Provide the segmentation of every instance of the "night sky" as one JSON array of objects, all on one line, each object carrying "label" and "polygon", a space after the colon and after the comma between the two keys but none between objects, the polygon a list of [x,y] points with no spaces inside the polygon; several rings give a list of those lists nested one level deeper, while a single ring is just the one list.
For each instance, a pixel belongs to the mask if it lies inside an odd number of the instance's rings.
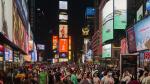
[{"label": "night sky", "polygon": [[[35,31],[33,31],[35,38],[36,43],[38,43],[45,44],[47,47],[47,51],[49,51],[49,47],[51,42],[50,38],[51,38],[53,34],[58,35],[59,19],[58,20],[59,8],[59,0],[36,0],[36,8],[40,8],[42,12],[40,15],[36,11],[36,26]],[[69,28],[69,35],[71,35],[73,39],[73,44],[75,52],[75,53],[81,50],[82,48],[83,39],[82,36],[82,32],[81,30],[83,26],[84,26],[86,21],[85,20],[85,12],[86,6],[90,6],[91,5],[93,0],[68,0],[68,14],[69,18],[68,22]]]}]

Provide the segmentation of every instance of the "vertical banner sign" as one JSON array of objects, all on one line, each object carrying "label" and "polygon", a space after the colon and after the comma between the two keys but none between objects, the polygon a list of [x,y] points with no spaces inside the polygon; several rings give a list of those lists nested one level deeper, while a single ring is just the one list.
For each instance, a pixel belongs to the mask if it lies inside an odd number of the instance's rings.
[{"label": "vertical banner sign", "polygon": [[59,38],[68,38],[68,25],[59,25]]},{"label": "vertical banner sign", "polygon": [[53,36],[53,50],[56,49],[57,49],[58,43],[58,36]]}]

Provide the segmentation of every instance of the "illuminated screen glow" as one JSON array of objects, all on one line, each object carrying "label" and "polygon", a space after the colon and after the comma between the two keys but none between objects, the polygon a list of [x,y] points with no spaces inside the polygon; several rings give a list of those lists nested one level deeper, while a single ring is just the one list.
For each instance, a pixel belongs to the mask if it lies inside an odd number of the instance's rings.
[{"label": "illuminated screen glow", "polygon": [[134,25],[135,36],[136,40],[136,45],[137,51],[146,50],[146,49],[150,49],[150,16],[148,17]]},{"label": "illuminated screen glow", "polygon": [[103,9],[102,14],[103,18],[102,16],[103,20],[102,33],[102,42],[105,42],[109,40],[113,39],[113,0],[109,0],[111,1],[108,1],[105,5]]},{"label": "illuminated screen glow", "polygon": [[59,39],[59,52],[68,52],[68,39]]},{"label": "illuminated screen glow", "polygon": [[67,10],[68,8],[68,2],[66,1],[59,1],[59,9]]},{"label": "illuminated screen glow", "polygon": [[103,46],[102,53],[102,58],[112,57],[111,56],[111,44],[107,44]]},{"label": "illuminated screen glow", "polygon": [[52,37],[53,39],[53,49],[57,49],[58,45],[58,36],[54,36]]},{"label": "illuminated screen glow", "polygon": [[59,38],[68,38],[68,25],[59,25]]},{"label": "illuminated screen glow", "polygon": [[[125,29],[127,24],[127,0],[114,0],[114,29]],[[122,3],[124,4],[119,4]]]}]

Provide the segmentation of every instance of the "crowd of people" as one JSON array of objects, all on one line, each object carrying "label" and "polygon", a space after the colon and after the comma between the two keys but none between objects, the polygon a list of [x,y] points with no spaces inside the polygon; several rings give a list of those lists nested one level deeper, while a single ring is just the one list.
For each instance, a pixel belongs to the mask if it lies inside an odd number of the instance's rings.
[{"label": "crowd of people", "polygon": [[138,76],[138,78],[137,78],[128,71],[125,71],[122,75],[121,77],[120,72],[120,71],[116,69],[105,69],[101,67],[98,65],[88,65],[78,66],[74,64],[36,64],[37,63],[33,64],[24,65],[20,67],[16,67],[8,69],[6,70],[8,71],[0,71],[0,84],[150,84],[150,73],[147,72],[149,71],[139,71]]}]

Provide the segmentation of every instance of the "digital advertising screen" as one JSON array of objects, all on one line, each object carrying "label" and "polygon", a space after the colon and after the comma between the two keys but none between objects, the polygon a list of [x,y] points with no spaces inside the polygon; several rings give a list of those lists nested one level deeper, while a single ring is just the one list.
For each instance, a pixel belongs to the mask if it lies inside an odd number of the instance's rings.
[{"label": "digital advertising screen", "polygon": [[134,28],[136,40],[136,45],[137,51],[146,50],[146,49],[150,49],[150,16],[146,18],[139,22],[134,25]]},{"label": "digital advertising screen", "polygon": [[109,40],[113,39],[113,20],[111,20],[107,22],[103,25],[102,30],[102,41],[103,43]]},{"label": "digital advertising screen", "polygon": [[126,35],[127,33],[127,38],[128,46],[128,50],[130,53],[135,52],[137,51],[136,46],[135,35],[134,28],[132,27],[128,29]]},{"label": "digital advertising screen", "polygon": [[[127,24],[127,0],[114,0],[114,29],[125,29]],[[122,3],[124,4],[119,4]]]},{"label": "digital advertising screen", "polygon": [[96,13],[96,11],[94,7],[87,7],[86,10],[86,16],[94,16]]},{"label": "digital advertising screen", "polygon": [[136,21],[140,21],[143,17],[143,5],[137,10],[136,17]]},{"label": "digital advertising screen", "polygon": [[59,9],[66,10],[68,9],[68,2],[66,1],[59,1]]},{"label": "digital advertising screen", "polygon": [[102,47],[103,48],[102,51],[102,58],[106,58],[111,57],[111,54],[112,48],[111,44],[107,44]]},{"label": "digital advertising screen", "polygon": [[120,54],[122,54],[123,55],[128,53],[128,50],[127,39],[125,38],[121,40],[121,49]]},{"label": "digital advertising screen", "polygon": [[111,19],[113,19],[113,0],[109,0],[105,5],[102,11],[102,19],[103,17],[102,21],[103,19],[103,24],[105,24],[105,22]]},{"label": "digital advertising screen", "polygon": [[68,39],[59,39],[59,52],[68,52]]},{"label": "digital advertising screen", "polygon": [[11,49],[6,47],[5,48],[5,61],[7,61],[12,62],[13,60],[13,53]]},{"label": "digital advertising screen", "polygon": [[45,45],[43,44],[37,44],[37,49],[40,50],[45,50]]},{"label": "digital advertising screen", "polygon": [[59,58],[68,58],[68,52],[61,52],[63,53],[59,53]]},{"label": "digital advertising screen", "polygon": [[149,13],[150,11],[150,0],[147,0],[146,5],[146,9]]},{"label": "digital advertising screen", "polygon": [[73,37],[69,36],[69,50],[71,50],[71,42],[72,38]]},{"label": "digital advertising screen", "polygon": [[67,62],[69,60],[66,58],[59,58],[59,62]]},{"label": "digital advertising screen", "polygon": [[54,36],[52,37],[53,41],[52,39],[53,43],[53,50],[58,48],[58,36]]},{"label": "digital advertising screen", "polygon": [[68,38],[68,25],[59,25],[59,38]]},{"label": "digital advertising screen", "polygon": [[67,21],[68,19],[68,15],[66,14],[59,14],[59,20],[63,21]]}]

